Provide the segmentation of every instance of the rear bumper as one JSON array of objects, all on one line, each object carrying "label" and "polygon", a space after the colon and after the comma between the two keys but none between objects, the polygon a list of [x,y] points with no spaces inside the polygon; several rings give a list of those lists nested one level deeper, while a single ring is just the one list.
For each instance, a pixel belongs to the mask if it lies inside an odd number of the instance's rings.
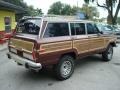
[{"label": "rear bumper", "polygon": [[19,64],[24,66],[29,69],[38,70],[42,69],[42,67],[41,63],[36,63],[32,61],[30,61],[24,58],[18,56],[18,55],[8,52],[10,53],[7,53],[8,58],[11,59],[12,59]]}]

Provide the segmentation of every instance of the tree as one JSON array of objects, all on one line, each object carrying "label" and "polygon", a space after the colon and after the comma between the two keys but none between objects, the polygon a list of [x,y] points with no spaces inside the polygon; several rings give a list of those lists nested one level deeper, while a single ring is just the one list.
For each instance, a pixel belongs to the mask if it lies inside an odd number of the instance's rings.
[{"label": "tree", "polygon": [[88,4],[84,4],[82,7],[82,8],[74,6],[72,8],[70,5],[62,3],[60,1],[58,2],[53,3],[53,5],[51,5],[49,11],[48,9],[48,14],[62,15],[75,15],[79,12],[81,12],[86,13],[89,17],[89,19],[93,20],[95,16],[96,17],[99,17],[99,12],[98,12],[96,7],[88,6]]},{"label": "tree", "polygon": [[[98,2],[98,0],[83,0],[87,3],[91,2],[95,2],[96,1],[97,2],[97,6],[104,8],[108,11],[107,22],[109,24],[113,24],[113,25],[117,24],[117,18],[120,8],[120,0],[105,0],[105,3],[102,5],[101,6]],[[113,12],[113,8],[114,8],[117,3],[117,7],[115,11],[115,15]]]},{"label": "tree", "polygon": [[62,15],[75,15],[77,11],[77,7],[73,6],[75,7],[71,7],[70,5],[61,3],[59,0],[58,2],[56,2],[51,5],[49,11],[48,9],[48,14]]},{"label": "tree", "polygon": [[76,13],[81,9],[79,7],[73,6],[71,9],[71,13],[72,15],[76,15]]},{"label": "tree", "polygon": [[99,17],[99,13],[96,7],[88,6],[88,4],[83,4],[82,8],[80,8],[80,11],[85,12],[83,13],[87,13],[86,14],[90,20],[94,20],[94,19]]},{"label": "tree", "polygon": [[39,16],[43,14],[41,9],[37,9],[39,8],[35,9],[32,7],[34,6],[29,6],[27,7],[27,11],[26,15],[31,16]]},{"label": "tree", "polygon": [[51,5],[49,11],[48,9],[48,14],[50,14],[61,15],[61,13],[63,5],[60,1],[58,2],[53,3],[53,5]]},{"label": "tree", "polygon": [[120,17],[117,18],[117,22],[120,26]]},{"label": "tree", "polygon": [[70,5],[65,4],[64,6],[63,4],[63,7],[61,11],[61,14],[64,15],[72,15],[71,10],[72,9]]}]

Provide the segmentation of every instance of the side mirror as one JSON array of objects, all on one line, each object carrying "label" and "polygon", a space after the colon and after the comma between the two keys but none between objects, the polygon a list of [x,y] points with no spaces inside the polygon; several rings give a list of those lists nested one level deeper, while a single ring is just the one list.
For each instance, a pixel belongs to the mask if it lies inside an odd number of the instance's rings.
[{"label": "side mirror", "polygon": [[98,36],[102,36],[100,35],[103,34],[102,30],[101,32],[100,30],[97,34]]},{"label": "side mirror", "polygon": [[103,34],[103,31],[99,31],[100,34]]}]

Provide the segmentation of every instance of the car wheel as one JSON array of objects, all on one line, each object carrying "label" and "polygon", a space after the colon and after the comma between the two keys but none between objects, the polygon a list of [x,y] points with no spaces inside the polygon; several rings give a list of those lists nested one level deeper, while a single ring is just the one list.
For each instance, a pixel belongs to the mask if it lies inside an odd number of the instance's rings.
[{"label": "car wheel", "polygon": [[103,52],[102,55],[104,61],[110,61],[112,59],[113,53],[113,47],[110,45],[109,45],[106,50],[106,51]]},{"label": "car wheel", "polygon": [[62,80],[66,80],[67,79],[73,74],[74,70],[74,61],[73,57],[69,56],[70,55],[66,55],[62,57],[57,65],[56,64],[54,68],[55,74],[57,79]]}]

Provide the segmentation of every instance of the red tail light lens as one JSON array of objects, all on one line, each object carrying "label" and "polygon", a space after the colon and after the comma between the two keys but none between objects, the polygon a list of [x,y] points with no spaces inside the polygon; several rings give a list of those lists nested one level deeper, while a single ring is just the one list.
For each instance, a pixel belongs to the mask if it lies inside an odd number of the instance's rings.
[{"label": "red tail light lens", "polygon": [[44,48],[40,48],[39,52],[45,52],[45,49]]},{"label": "red tail light lens", "polygon": [[34,60],[36,60],[35,52],[33,50],[32,55]]}]

